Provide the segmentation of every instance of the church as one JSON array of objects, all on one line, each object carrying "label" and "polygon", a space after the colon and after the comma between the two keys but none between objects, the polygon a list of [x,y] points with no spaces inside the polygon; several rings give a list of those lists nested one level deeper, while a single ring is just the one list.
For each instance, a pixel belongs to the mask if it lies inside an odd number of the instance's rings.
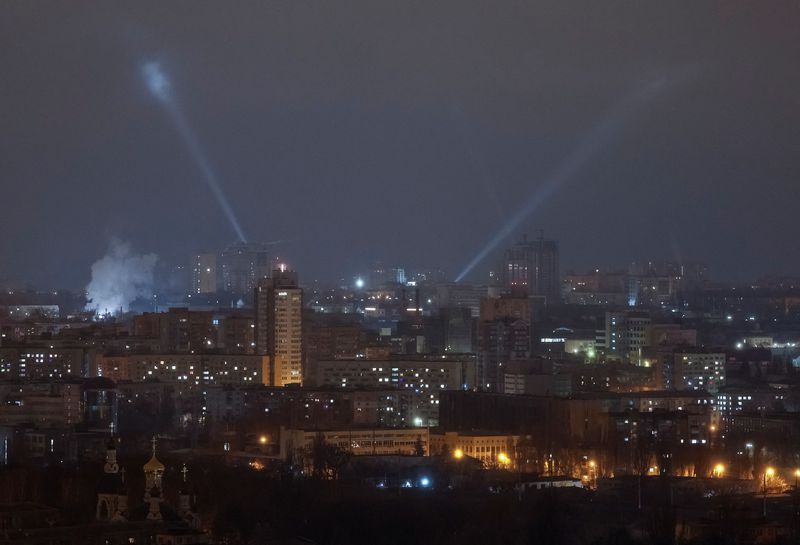
[{"label": "church", "polygon": [[[163,491],[163,476],[166,468],[156,455],[156,438],[152,439],[152,456],[142,468],[145,480],[145,491],[141,502],[129,506],[129,492],[125,482],[125,471],[120,469],[117,459],[116,440],[112,437],[108,442],[103,473],[98,486],[96,517],[98,523],[110,524],[113,528],[113,535],[122,539],[120,543],[144,543],[154,541],[160,545],[190,545],[211,543],[211,536],[202,530],[200,519],[195,511],[194,498],[188,476],[188,470],[185,464],[182,469],[182,481],[178,493],[178,505],[171,505],[165,501]],[[109,535],[109,544],[117,542]]]}]

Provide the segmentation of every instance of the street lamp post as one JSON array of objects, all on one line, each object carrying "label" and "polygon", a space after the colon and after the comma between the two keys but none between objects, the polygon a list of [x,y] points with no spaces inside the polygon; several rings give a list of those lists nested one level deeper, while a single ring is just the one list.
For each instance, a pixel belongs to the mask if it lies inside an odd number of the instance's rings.
[{"label": "street lamp post", "polygon": [[767,507],[767,477],[771,478],[774,474],[774,469],[771,467],[766,467],[763,477],[763,515],[766,519],[767,513],[766,509]]},{"label": "street lamp post", "polygon": [[506,453],[504,452],[500,452],[497,456],[498,466],[503,467],[508,467],[510,464],[510,459]]},{"label": "street lamp post", "polygon": [[794,519],[792,529],[793,527],[793,535],[796,541],[798,536],[800,533],[800,505],[797,500],[800,500],[800,495],[798,491],[798,478],[800,478],[800,468],[796,468],[794,472],[795,481],[794,484],[794,488],[792,496],[793,511]]}]

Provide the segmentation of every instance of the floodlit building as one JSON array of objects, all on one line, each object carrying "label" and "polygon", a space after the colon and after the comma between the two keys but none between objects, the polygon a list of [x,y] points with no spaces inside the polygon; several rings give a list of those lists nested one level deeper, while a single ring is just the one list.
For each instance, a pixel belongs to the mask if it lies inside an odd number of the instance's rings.
[{"label": "floodlit building", "polygon": [[310,458],[315,441],[321,441],[355,455],[430,455],[429,430],[425,428],[356,428],[332,430],[300,429],[290,429],[282,428],[280,432],[280,450],[281,458],[286,459],[289,454],[293,454],[296,460],[302,460],[307,466],[311,462]]},{"label": "floodlit building", "polygon": [[520,437],[517,435],[489,432],[432,431],[430,435],[431,450],[432,454],[442,454],[446,453],[457,458],[467,456],[480,460],[487,467],[499,467],[511,469],[516,468],[516,450]]}]

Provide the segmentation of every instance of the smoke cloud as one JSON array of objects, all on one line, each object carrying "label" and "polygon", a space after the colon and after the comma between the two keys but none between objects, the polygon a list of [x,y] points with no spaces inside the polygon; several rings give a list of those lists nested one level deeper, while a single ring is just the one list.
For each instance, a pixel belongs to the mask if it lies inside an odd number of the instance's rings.
[{"label": "smoke cloud", "polygon": [[131,303],[139,297],[149,297],[152,292],[154,277],[154,268],[158,257],[154,254],[141,255],[133,253],[130,244],[113,238],[105,255],[91,266],[92,277],[87,287],[87,310],[94,311],[101,315],[115,314],[128,311]]}]

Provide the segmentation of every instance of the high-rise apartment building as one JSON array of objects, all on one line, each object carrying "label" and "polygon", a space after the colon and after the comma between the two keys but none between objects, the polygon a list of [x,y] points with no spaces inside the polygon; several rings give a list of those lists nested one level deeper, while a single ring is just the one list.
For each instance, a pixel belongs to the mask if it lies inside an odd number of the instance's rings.
[{"label": "high-rise apartment building", "polygon": [[606,355],[609,359],[623,361],[637,365],[641,365],[643,358],[642,351],[650,345],[650,332],[651,318],[649,312],[643,311],[606,312],[605,343]]},{"label": "high-rise apartment building", "polygon": [[439,309],[452,308],[469,308],[472,318],[479,318],[480,312],[481,298],[486,296],[488,292],[488,288],[484,286],[461,283],[441,283],[436,286],[436,298]]},{"label": "high-rise apartment building", "polygon": [[674,381],[675,389],[682,390],[704,390],[715,395],[719,388],[725,385],[726,377],[725,361],[726,357],[725,353],[695,349],[677,350],[674,355]]},{"label": "high-rise apartment building", "polygon": [[194,294],[208,294],[217,292],[217,258],[216,254],[210,253],[199,253],[194,256],[192,264],[192,281],[191,292]]},{"label": "high-rise apartment building", "polygon": [[503,294],[498,297],[487,297],[482,299],[478,329],[478,372],[481,388],[493,391],[501,391],[506,368],[510,362],[529,358],[531,354],[532,310],[530,298],[526,294],[515,293],[513,294]]},{"label": "high-rise apartment building", "polygon": [[272,384],[278,386],[302,383],[303,375],[302,328],[303,293],[298,284],[296,272],[287,270],[283,267],[273,271],[271,277],[260,281],[255,291],[256,320],[255,325],[256,334],[255,339],[257,353],[269,355],[272,360]]},{"label": "high-rise apartment building", "polygon": [[231,294],[243,296],[252,294],[258,284],[259,280],[266,278],[269,274],[271,266],[265,244],[255,243],[237,243],[224,250],[221,256],[222,274],[222,284],[223,290]]},{"label": "high-rise apartment building", "polygon": [[525,235],[521,241],[505,251],[502,271],[504,286],[510,289],[517,289],[524,288],[528,295],[546,298],[547,305],[560,301],[559,252],[559,246],[556,240],[546,240],[542,237],[529,242]]}]

